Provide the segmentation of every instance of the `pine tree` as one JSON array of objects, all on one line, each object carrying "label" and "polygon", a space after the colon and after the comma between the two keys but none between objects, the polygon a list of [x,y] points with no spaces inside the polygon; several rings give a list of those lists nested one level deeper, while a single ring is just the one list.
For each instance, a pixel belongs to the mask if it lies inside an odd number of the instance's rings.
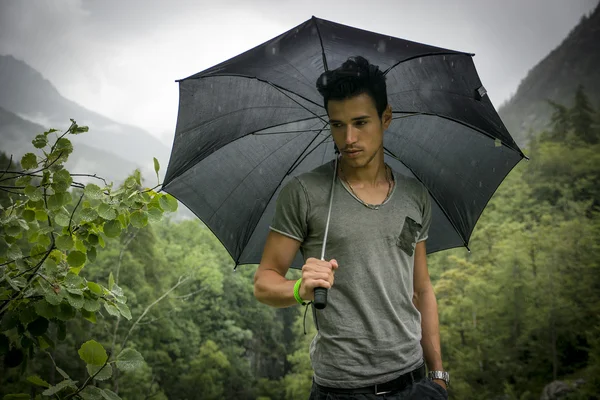
[{"label": "pine tree", "polygon": [[585,143],[592,144],[598,143],[598,136],[593,128],[593,117],[594,111],[586,94],[585,94],[583,86],[580,84],[577,89],[575,96],[575,102],[574,106],[570,111],[571,124],[574,129],[576,136],[584,141]]}]

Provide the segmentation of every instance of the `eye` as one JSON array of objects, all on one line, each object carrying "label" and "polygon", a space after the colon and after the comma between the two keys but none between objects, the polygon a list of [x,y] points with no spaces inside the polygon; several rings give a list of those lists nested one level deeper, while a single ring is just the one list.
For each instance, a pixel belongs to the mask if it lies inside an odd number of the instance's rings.
[{"label": "eye", "polygon": [[367,121],[359,121],[358,120],[357,125],[363,125],[367,123]]}]

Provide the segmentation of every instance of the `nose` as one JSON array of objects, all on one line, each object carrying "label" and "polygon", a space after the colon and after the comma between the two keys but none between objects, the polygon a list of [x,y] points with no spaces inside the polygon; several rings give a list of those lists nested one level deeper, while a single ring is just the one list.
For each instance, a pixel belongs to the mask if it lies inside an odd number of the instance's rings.
[{"label": "nose", "polygon": [[357,130],[352,124],[348,124],[346,128],[345,137],[345,144],[347,145],[355,144],[358,138],[358,134]]}]

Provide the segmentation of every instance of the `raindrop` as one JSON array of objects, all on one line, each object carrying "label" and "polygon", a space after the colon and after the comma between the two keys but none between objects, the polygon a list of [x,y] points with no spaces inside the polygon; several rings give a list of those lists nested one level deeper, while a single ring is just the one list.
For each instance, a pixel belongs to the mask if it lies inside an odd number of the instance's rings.
[{"label": "raindrop", "polygon": [[481,189],[482,185],[482,181],[479,181],[479,186]]},{"label": "raindrop", "polygon": [[454,82],[454,79],[452,77],[451,82]]},{"label": "raindrop", "polygon": [[278,48],[274,47],[271,49],[271,52],[274,56],[277,52],[277,49]]},{"label": "raindrop", "polygon": [[443,58],[444,62],[446,60],[446,56],[444,54]]},{"label": "raindrop", "polygon": [[380,40],[377,47],[377,51],[380,53],[385,53],[386,51],[386,43],[383,39],[381,40]]},{"label": "raindrop", "polygon": [[477,161],[476,160],[472,160],[471,162],[471,166],[473,166],[473,167],[477,165]]},{"label": "raindrop", "polygon": [[422,58],[419,58],[419,62],[421,65],[422,61]]},{"label": "raindrop", "polygon": [[443,89],[443,85],[440,85],[440,89]]},{"label": "raindrop", "polygon": [[221,112],[222,108],[219,104],[218,108],[218,112]]},{"label": "raindrop", "polygon": [[211,90],[213,88],[213,84],[211,82],[210,86]]},{"label": "raindrop", "polygon": [[453,60],[451,63],[451,67],[454,67],[454,63]]},{"label": "raindrop", "polygon": [[494,173],[496,172],[496,168],[494,167],[492,170],[493,174]]},{"label": "raindrop", "polygon": [[445,169],[443,168],[440,169],[440,174],[443,174],[445,171]]},{"label": "raindrop", "polygon": [[325,87],[327,84],[327,76],[325,75],[323,75],[322,79],[322,83]]}]

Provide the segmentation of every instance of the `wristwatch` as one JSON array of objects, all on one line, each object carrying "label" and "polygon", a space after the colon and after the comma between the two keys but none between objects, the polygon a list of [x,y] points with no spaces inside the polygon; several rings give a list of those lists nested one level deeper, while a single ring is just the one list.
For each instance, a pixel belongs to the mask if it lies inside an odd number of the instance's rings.
[{"label": "wristwatch", "polygon": [[445,383],[448,388],[449,386],[450,377],[449,379],[449,373],[445,371],[429,371],[428,377],[432,380],[436,379],[443,380]]}]

